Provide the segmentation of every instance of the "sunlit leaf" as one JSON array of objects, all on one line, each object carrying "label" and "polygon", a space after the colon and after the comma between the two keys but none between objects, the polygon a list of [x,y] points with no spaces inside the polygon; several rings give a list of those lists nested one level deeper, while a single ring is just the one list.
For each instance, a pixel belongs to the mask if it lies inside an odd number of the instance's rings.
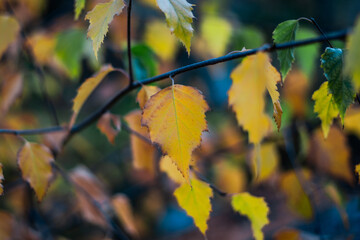
[{"label": "sunlit leaf", "polygon": [[249,132],[249,142],[256,143],[260,143],[263,138],[268,132],[270,128],[268,118],[264,111],[265,107],[265,102],[264,95],[267,87],[273,98],[279,97],[276,91],[276,84],[281,76],[271,64],[269,58],[265,53],[260,52],[253,56],[246,57],[240,65],[232,72],[231,76],[233,83],[228,93],[229,97],[229,103],[236,115],[238,123],[245,130]]},{"label": "sunlit leaf", "polygon": [[264,240],[264,235],[262,229],[265,225],[269,223],[268,217],[269,211],[267,204],[264,199],[265,198],[260,197],[256,197],[246,192],[244,193],[237,194],[232,197],[231,204],[233,209],[237,212],[248,217],[251,223],[252,228],[254,237],[257,240]]},{"label": "sunlit leaf", "polygon": [[220,190],[225,192],[229,194],[238,193],[244,191],[246,188],[247,182],[247,178],[246,173],[241,167],[236,165],[232,163],[227,162],[225,159],[220,159],[220,161],[214,166],[215,176],[215,181],[216,185]]},{"label": "sunlit leaf", "polygon": [[90,24],[88,30],[88,37],[92,38],[93,44],[93,48],[96,58],[97,58],[98,51],[104,39],[104,38],[108,31],[108,26],[111,22],[114,16],[120,14],[125,5],[124,0],[111,0],[104,3],[98,3],[94,8],[94,9],[86,14],[85,19],[89,20]]},{"label": "sunlit leaf", "polygon": [[203,96],[197,89],[190,87],[177,84],[166,88],[153,95],[146,104],[143,111],[142,124],[149,128],[151,140],[160,145],[164,153],[168,155],[175,163],[186,180],[188,181],[189,177],[189,164],[193,150],[201,143],[201,135],[203,131],[207,130],[207,123],[205,119],[205,113],[209,108]]},{"label": "sunlit leaf", "polygon": [[138,237],[138,231],[136,226],[134,217],[130,201],[126,195],[122,194],[116,194],[116,195],[112,197],[112,204],[115,210],[116,215],[122,223],[124,227],[128,233],[135,237]]},{"label": "sunlit leaf", "polygon": [[344,120],[345,112],[348,107],[353,101],[355,94],[351,83],[348,79],[344,77],[343,70],[343,50],[336,48],[326,48],[325,52],[321,57],[321,67],[323,68],[325,77],[328,79],[328,87],[329,93],[331,93],[339,111],[343,123]]},{"label": "sunlit leaf", "polygon": [[4,53],[7,49],[11,43],[15,41],[20,30],[20,26],[16,19],[14,17],[6,15],[0,15],[0,59]]},{"label": "sunlit leaf", "polygon": [[50,150],[46,146],[39,144],[26,141],[25,145],[19,150],[18,157],[18,164],[21,170],[23,179],[27,181],[34,190],[36,194],[39,201],[41,201],[45,195],[49,186],[50,181],[53,175],[51,163],[55,160]]},{"label": "sunlit leaf", "polygon": [[355,88],[356,93],[360,90],[360,67],[359,69],[360,61],[360,47],[359,49],[358,44],[360,41],[360,17],[358,17],[358,18],[353,29],[353,31],[352,35],[348,37],[348,40],[347,45],[349,49],[345,60],[345,71],[346,75],[352,77],[352,82]]},{"label": "sunlit leaf", "polygon": [[76,21],[79,17],[81,13],[85,6],[86,0],[75,0],[75,19]]},{"label": "sunlit leaf", "polygon": [[289,171],[283,174],[280,181],[280,188],[285,194],[287,198],[287,204],[289,208],[297,213],[306,219],[312,219],[313,213],[311,203],[308,197],[299,181],[299,177],[305,181],[309,181],[311,177],[311,171],[303,169],[297,173],[302,175],[301,176],[297,175],[294,171]]},{"label": "sunlit leaf", "polygon": [[162,12],[165,14],[167,22],[171,32],[174,33],[177,38],[183,43],[187,50],[188,54],[190,54],[191,39],[193,34],[193,29],[191,25],[193,20],[194,16],[192,12],[192,4],[188,3],[187,0],[157,0],[157,3]]},{"label": "sunlit leaf", "polygon": [[3,171],[1,162],[0,165],[0,197],[3,193],[3,185],[1,184],[4,179]]},{"label": "sunlit leaf", "polygon": [[120,131],[121,129],[121,123],[120,116],[109,113],[106,113],[102,115],[102,116],[98,121],[97,126],[100,131],[104,134],[105,134],[107,138],[111,144],[115,144],[115,138]]},{"label": "sunlit leaf", "polygon": [[130,139],[131,137],[131,145],[133,160],[133,165],[135,169],[145,169],[153,176],[155,172],[155,155],[154,157],[155,149],[150,143],[145,140],[147,139],[150,141],[149,133],[147,128],[141,125],[141,110],[134,110],[125,116],[125,120],[129,125],[129,127],[137,133],[142,136],[139,136],[135,134],[131,134]]},{"label": "sunlit leaf", "polygon": [[31,36],[30,37],[27,42],[31,48],[36,62],[42,65],[49,64],[53,59],[55,52],[55,48],[57,41],[55,37],[53,35],[41,33],[36,33]]},{"label": "sunlit leaf", "polygon": [[151,96],[155,94],[159,91],[160,91],[160,88],[156,86],[143,86],[139,92],[138,92],[136,100],[139,104],[140,108],[143,109],[146,103],[150,98]]},{"label": "sunlit leaf", "polygon": [[332,124],[334,118],[335,118],[339,115],[339,111],[333,98],[333,96],[328,90],[328,82],[324,82],[317,91],[315,91],[312,97],[312,98],[315,102],[314,108],[314,112],[318,114],[318,116],[321,120],[321,124],[323,132],[325,138],[327,138],[331,124]]},{"label": "sunlit leaf", "polygon": [[185,180],[183,176],[180,172],[176,165],[171,158],[167,155],[166,155],[162,157],[160,161],[160,170],[168,175],[168,177],[176,183],[181,184],[185,182]]},{"label": "sunlit leaf", "polygon": [[210,213],[212,210],[210,199],[213,195],[212,190],[209,185],[197,179],[193,178],[190,186],[188,183],[184,183],[179,187],[175,190],[174,194],[179,204],[187,213],[187,214],[193,218],[195,224],[201,232],[205,235],[207,228],[208,228],[207,221],[209,219]]}]

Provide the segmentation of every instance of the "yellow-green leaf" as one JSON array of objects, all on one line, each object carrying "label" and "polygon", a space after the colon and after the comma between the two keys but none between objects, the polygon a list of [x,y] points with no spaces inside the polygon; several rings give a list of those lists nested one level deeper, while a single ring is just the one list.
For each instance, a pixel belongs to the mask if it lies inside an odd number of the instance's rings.
[{"label": "yellow-green leaf", "polygon": [[152,141],[160,145],[164,153],[168,155],[174,162],[186,180],[188,181],[189,177],[189,164],[193,150],[200,144],[202,132],[207,130],[207,123],[205,119],[205,113],[209,108],[201,93],[197,89],[190,87],[177,84],[166,88],[153,95],[146,104],[143,111],[142,124],[148,127],[150,132],[150,137]]},{"label": "yellow-green leaf", "polygon": [[80,14],[84,8],[85,6],[86,0],[75,0],[75,20],[77,20],[78,19]]},{"label": "yellow-green leaf", "polygon": [[264,95],[267,87],[273,99],[278,99],[278,94],[276,90],[276,84],[279,80],[280,76],[276,69],[271,65],[269,57],[264,53],[260,52],[255,55],[245,58],[241,64],[232,72],[231,76],[233,83],[228,93],[229,97],[229,103],[236,115],[238,123],[245,130],[249,132],[249,142],[255,143],[260,143],[263,138],[267,133],[270,126],[267,115],[265,113],[265,102]]},{"label": "yellow-green leaf", "polygon": [[151,96],[155,94],[159,91],[160,91],[160,88],[156,86],[143,86],[139,92],[138,92],[136,100],[139,104],[140,108],[143,109],[146,103],[150,98]]},{"label": "yellow-green leaf", "polygon": [[251,223],[254,237],[256,240],[260,240],[264,239],[264,235],[262,229],[265,225],[269,223],[268,217],[269,209],[263,197],[256,197],[246,192],[245,193],[241,193],[233,196],[231,204],[233,209],[237,212],[248,217]]},{"label": "yellow-green leaf", "polygon": [[185,0],[157,0],[157,3],[162,12],[165,14],[167,22],[171,32],[175,34],[175,36],[179,38],[182,43],[183,43],[187,50],[188,54],[190,54],[191,39],[193,34],[193,29],[191,24],[193,20],[194,16],[192,12],[192,7],[193,5],[189,3]]},{"label": "yellow-green leaf", "polygon": [[92,38],[93,44],[93,50],[97,59],[97,54],[101,44],[104,38],[108,31],[108,26],[111,22],[114,16],[120,14],[125,5],[124,0],[111,0],[104,3],[100,3],[96,5],[92,11],[88,12],[84,19],[89,20],[90,24],[88,30],[88,37]]},{"label": "yellow-green leaf", "polygon": [[0,162],[0,197],[3,193],[3,185],[1,184],[4,179],[2,167],[2,165]]},{"label": "yellow-green leaf", "polygon": [[97,73],[93,76],[87,79],[79,88],[76,96],[74,100],[73,101],[73,111],[76,116],[79,112],[81,108],[89,96],[105,77],[107,74],[114,70],[114,68],[110,65],[106,65],[101,68],[98,73]]},{"label": "yellow-green leaf", "polygon": [[51,163],[55,160],[50,150],[45,146],[40,144],[28,142],[26,141],[25,145],[21,148],[18,154],[18,164],[21,170],[23,179],[27,181],[34,190],[36,194],[39,201],[41,201],[45,195],[49,185],[50,180],[53,175]]},{"label": "yellow-green leaf", "polygon": [[212,190],[209,185],[201,181],[194,178],[195,179],[191,179],[191,186],[187,183],[183,183],[180,187],[175,190],[174,194],[179,204],[187,213],[190,216],[194,219],[195,224],[205,236],[206,231],[208,227],[207,224],[207,220],[209,219],[210,213],[212,210],[210,199],[213,195]]},{"label": "yellow-green leaf", "polygon": [[355,88],[356,93],[360,90],[360,67],[359,69],[360,61],[360,50],[359,46],[360,38],[360,17],[358,17],[358,18],[353,29],[353,33],[352,34],[348,39],[347,45],[349,49],[345,59],[345,72],[348,76],[352,77],[352,82]]},{"label": "yellow-green leaf", "polygon": [[312,98],[315,102],[314,108],[314,112],[318,114],[318,116],[321,120],[321,125],[325,139],[328,135],[333,119],[337,117],[339,113],[339,111],[331,93],[329,93],[328,88],[328,82],[324,82],[317,91],[315,91],[312,97]]},{"label": "yellow-green leaf", "polygon": [[3,54],[12,42],[15,41],[20,29],[20,25],[14,17],[6,15],[0,15],[0,58],[1,58]]}]

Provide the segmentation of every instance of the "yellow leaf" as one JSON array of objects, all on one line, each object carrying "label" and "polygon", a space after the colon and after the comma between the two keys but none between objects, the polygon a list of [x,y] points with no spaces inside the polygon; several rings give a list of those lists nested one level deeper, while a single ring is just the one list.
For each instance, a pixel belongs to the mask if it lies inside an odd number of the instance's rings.
[{"label": "yellow leaf", "polygon": [[128,233],[135,237],[138,237],[138,232],[136,226],[134,217],[129,199],[123,194],[116,194],[112,199],[112,204],[115,210],[115,212],[117,216],[124,226],[124,227]]},{"label": "yellow leaf", "polygon": [[180,172],[177,167],[168,155],[166,155],[162,157],[160,161],[160,170],[166,173],[170,179],[174,181],[176,183],[181,184],[185,182],[185,180],[183,176]]},{"label": "yellow leaf", "polygon": [[142,124],[149,128],[151,140],[160,145],[164,153],[168,155],[174,162],[186,180],[188,181],[189,177],[189,166],[193,150],[198,147],[201,141],[201,135],[203,131],[207,130],[207,123],[205,119],[205,113],[209,108],[201,93],[197,89],[190,87],[177,84],[166,88],[153,95],[146,104],[143,111]]},{"label": "yellow leaf", "polygon": [[353,172],[351,168],[350,155],[350,149],[347,143],[347,139],[344,135],[342,131],[335,127],[332,127],[329,132],[328,136],[326,140],[323,138],[320,130],[317,130],[314,134],[312,138],[311,148],[310,150],[309,159],[314,161],[314,163],[320,171],[323,171],[334,176],[342,179],[346,181],[351,184],[353,183]]},{"label": "yellow leaf", "polygon": [[157,3],[162,12],[165,14],[167,22],[171,32],[175,34],[175,36],[179,38],[182,43],[183,43],[187,50],[188,54],[190,54],[191,39],[193,34],[193,29],[191,25],[194,17],[192,11],[192,7],[193,5],[189,3],[185,0],[157,0]]},{"label": "yellow leaf", "polygon": [[[257,169],[253,168],[254,174],[255,175],[256,170],[258,173],[256,180],[258,182],[263,182],[267,180],[270,177],[278,170],[279,160],[278,151],[277,153],[276,145],[273,143],[268,143],[270,144],[265,144],[261,145],[260,152],[260,163],[258,167],[260,169]],[[252,156],[252,163],[256,163],[256,155],[255,152]]]},{"label": "yellow leaf", "polygon": [[360,164],[357,164],[355,167],[355,171],[359,178],[359,184],[360,182]]},{"label": "yellow leaf", "polygon": [[230,194],[234,193],[238,193],[244,191],[246,188],[247,180],[247,176],[244,170],[238,166],[234,164],[229,163],[224,159],[220,159],[220,161],[214,166],[215,172],[215,180],[216,186],[217,186],[223,191]]},{"label": "yellow leaf", "polygon": [[15,41],[20,30],[20,26],[16,19],[14,17],[6,15],[0,15],[0,58],[1,58],[3,54],[9,46],[11,43]]},{"label": "yellow leaf", "polygon": [[210,199],[213,195],[212,189],[210,188],[208,184],[194,178],[191,181],[191,186],[187,183],[183,183],[180,187],[175,190],[174,194],[179,204],[187,213],[187,214],[193,218],[195,224],[201,232],[205,235],[206,231],[208,227],[207,224],[207,220],[209,219],[210,213],[212,210]]},{"label": "yellow leaf", "polygon": [[100,131],[104,134],[105,134],[110,143],[113,144],[115,143],[115,138],[120,131],[121,129],[121,125],[120,116],[109,113],[106,113],[102,115],[102,116],[98,121],[97,126]]},{"label": "yellow leaf", "polygon": [[164,61],[170,61],[174,59],[176,52],[178,44],[176,38],[169,32],[165,23],[161,21],[151,21],[146,27],[144,38],[147,45]]},{"label": "yellow leaf", "polygon": [[232,72],[231,76],[233,83],[228,93],[229,97],[229,104],[233,109],[236,114],[238,124],[242,126],[245,130],[249,132],[249,142],[255,143],[260,143],[263,138],[267,133],[269,128],[269,123],[268,118],[264,111],[265,105],[264,95],[267,87],[273,99],[278,99],[278,93],[276,90],[276,85],[280,76],[271,64],[269,58],[265,53],[260,52],[253,56],[246,57],[240,65]]},{"label": "yellow leaf", "polygon": [[25,145],[21,148],[18,154],[18,164],[21,170],[23,179],[27,181],[34,190],[36,194],[39,201],[43,199],[49,186],[50,181],[53,175],[51,163],[54,162],[54,158],[50,150],[45,146],[40,144],[28,142],[26,141]]},{"label": "yellow leaf", "polygon": [[248,217],[251,223],[254,237],[256,240],[260,240],[264,239],[264,235],[262,229],[265,225],[269,223],[268,217],[269,209],[263,197],[256,197],[246,192],[245,193],[241,193],[233,196],[231,201],[232,207],[235,211],[239,213]]},{"label": "yellow leaf", "polygon": [[339,111],[331,93],[328,92],[328,83],[327,81],[322,84],[318,90],[314,92],[312,98],[315,102],[314,108],[314,112],[318,114],[318,116],[321,120],[321,124],[323,132],[325,138],[327,138],[330,128],[334,118],[335,118],[339,115]]},{"label": "yellow leaf", "polygon": [[54,54],[56,43],[56,39],[55,37],[48,34],[48,35],[41,33],[36,33],[29,38],[27,42],[31,48],[36,61],[40,64],[42,65],[49,64],[54,58]]},{"label": "yellow leaf", "polygon": [[0,197],[3,193],[3,185],[1,184],[4,179],[2,165],[0,162]]},{"label": "yellow leaf", "polygon": [[[134,168],[139,169],[144,169],[148,171],[153,177],[155,172],[155,167],[154,163],[155,159],[154,152],[155,154],[155,148],[150,143],[145,140],[134,134],[131,134],[130,139],[131,137],[131,145],[133,160],[133,164]],[[150,140],[148,130],[147,128],[141,125],[141,110],[134,110],[125,116],[125,119],[131,129],[135,131],[145,138]]]},{"label": "yellow leaf", "polygon": [[78,19],[80,14],[84,8],[85,6],[86,0],[75,0],[75,20],[77,20]]},{"label": "yellow leaf", "polygon": [[143,86],[139,92],[138,92],[136,100],[139,104],[140,108],[143,109],[146,103],[150,98],[151,96],[155,94],[161,89],[156,86]]},{"label": "yellow leaf", "polygon": [[[287,205],[294,211],[299,214],[306,219],[311,219],[313,215],[312,207],[310,201],[308,197],[304,191],[298,179],[298,177],[294,171],[290,171],[283,174],[280,181],[280,187],[285,194],[287,198]],[[299,172],[304,180],[307,181],[311,178],[311,171],[304,169]]]},{"label": "yellow leaf", "polygon": [[93,48],[96,58],[97,58],[98,51],[104,39],[104,38],[108,31],[108,26],[111,22],[114,16],[120,14],[125,5],[124,0],[111,0],[104,3],[100,3],[96,5],[92,11],[88,12],[84,19],[89,20],[90,24],[88,30],[88,37],[92,38],[93,44]]},{"label": "yellow leaf", "polygon": [[75,119],[81,108],[89,96],[105,77],[107,74],[114,70],[114,68],[110,65],[105,65],[100,69],[98,73],[92,77],[88,78],[79,88],[76,96],[74,100],[73,101],[73,110],[74,114],[73,119]]}]

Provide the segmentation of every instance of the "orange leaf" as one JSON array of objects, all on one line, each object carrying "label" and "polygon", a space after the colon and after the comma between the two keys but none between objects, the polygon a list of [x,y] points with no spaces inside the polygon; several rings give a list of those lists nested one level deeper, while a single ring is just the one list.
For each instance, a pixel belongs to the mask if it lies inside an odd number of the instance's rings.
[{"label": "orange leaf", "polygon": [[112,199],[112,204],[115,210],[115,212],[120,221],[123,223],[124,227],[128,233],[130,233],[132,236],[136,237],[138,236],[138,232],[136,226],[130,202],[126,195],[122,194],[116,194]]},{"label": "orange leaf", "polygon": [[154,164],[155,158],[154,159],[155,148],[150,143],[145,140],[149,138],[148,128],[141,126],[141,110],[135,110],[125,116],[125,119],[129,125],[130,128],[138,133],[145,138],[144,140],[135,134],[131,134],[131,145],[133,160],[133,164],[134,168],[139,169],[145,169],[153,176],[155,172],[155,168]]},{"label": "orange leaf", "polygon": [[49,186],[50,181],[53,175],[51,163],[54,162],[54,158],[50,150],[45,146],[40,144],[28,142],[26,141],[24,146],[20,150],[18,154],[18,164],[22,172],[22,176],[30,185],[34,190],[36,194],[39,201],[43,199]]},{"label": "orange leaf", "polygon": [[155,94],[161,89],[156,86],[143,86],[139,92],[138,92],[136,100],[139,104],[140,108],[143,109],[146,103],[150,98],[151,96]]},{"label": "orange leaf", "polygon": [[[98,121],[97,126],[102,133],[105,134],[111,144],[114,144],[115,142],[115,138],[120,131],[121,129],[121,125],[120,116],[109,113],[106,113],[102,115],[102,116]],[[115,128],[112,126],[113,124],[115,127]]]}]

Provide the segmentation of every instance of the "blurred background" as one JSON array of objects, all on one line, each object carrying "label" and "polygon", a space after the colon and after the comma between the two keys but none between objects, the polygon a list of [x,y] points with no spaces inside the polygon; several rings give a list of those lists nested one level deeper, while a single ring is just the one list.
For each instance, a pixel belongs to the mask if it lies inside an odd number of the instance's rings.
[{"label": "blurred background", "polygon": [[[320,56],[327,46],[323,43],[297,48],[295,52],[296,60],[280,91],[280,97],[283,110],[282,127],[278,133],[275,126],[261,146],[261,176],[254,178],[254,150],[247,140],[247,133],[237,126],[235,117],[227,103],[227,93],[231,84],[230,73],[242,60],[235,60],[175,76],[175,82],[195,87],[202,91],[212,110],[206,114],[210,130],[204,134],[202,145],[196,151],[193,165],[201,175],[222,191],[229,193],[250,192],[255,195],[264,197],[270,208],[269,223],[264,229],[266,239],[360,239],[360,190],[354,168],[360,161],[360,114],[359,103],[355,103],[347,113],[344,129],[339,121],[335,122],[326,141],[321,132],[320,121],[313,112],[312,94],[325,80],[320,64]],[[88,0],[78,19],[74,19],[74,1],[20,0],[0,0],[0,14],[14,15],[21,25],[22,33],[0,59],[1,109],[0,128],[27,129],[57,125],[48,104],[54,105],[60,125],[67,124],[71,117],[72,101],[79,86],[106,64],[127,70],[126,39],[126,9],[113,19],[96,61],[90,40],[85,36],[89,23],[83,18],[97,3],[106,1]],[[282,21],[304,17],[313,17],[325,33],[351,28],[360,13],[360,0],[292,0],[226,0],[188,1],[194,4],[194,35],[189,57],[183,45],[169,32],[163,13],[158,9],[155,0],[134,0],[132,18],[132,48],[135,77],[138,81],[199,61],[221,56],[233,51],[256,48],[266,43],[272,43],[272,32]],[[129,212],[127,220],[116,217],[117,213],[105,208],[131,239],[204,239],[189,216],[179,207],[172,193],[177,186],[161,171],[158,163],[161,153],[155,146],[147,157],[152,163],[149,169],[134,169],[130,132],[124,127],[117,135],[113,145],[94,123],[75,136],[61,149],[57,134],[25,136],[28,140],[45,143],[57,154],[56,162],[95,199],[105,205],[116,197],[121,198]],[[105,217],[59,175],[55,176],[45,199],[39,204],[28,185],[22,180],[16,161],[16,154],[22,142],[14,136],[0,136],[0,161],[3,165],[5,195],[0,197],[0,237],[5,236],[14,225],[19,231],[8,239],[117,239],[106,228]],[[207,239],[252,239],[250,221],[231,210],[229,197],[222,197],[215,193],[212,200],[213,208],[208,224]],[[87,101],[78,118],[79,122],[100,107],[112,96],[128,84],[127,79],[118,72],[109,74]],[[135,90],[116,104],[110,112],[120,115],[124,126],[131,126],[126,117],[138,108]],[[301,21],[296,40],[321,36],[316,28],[307,21]],[[169,86],[172,81],[164,80],[155,84],[162,88]],[[345,41],[331,41],[335,47],[345,48]],[[271,53],[273,66],[279,69],[276,53]],[[268,95],[267,111],[272,116],[272,104]],[[39,67],[44,76],[39,78]]]}]

